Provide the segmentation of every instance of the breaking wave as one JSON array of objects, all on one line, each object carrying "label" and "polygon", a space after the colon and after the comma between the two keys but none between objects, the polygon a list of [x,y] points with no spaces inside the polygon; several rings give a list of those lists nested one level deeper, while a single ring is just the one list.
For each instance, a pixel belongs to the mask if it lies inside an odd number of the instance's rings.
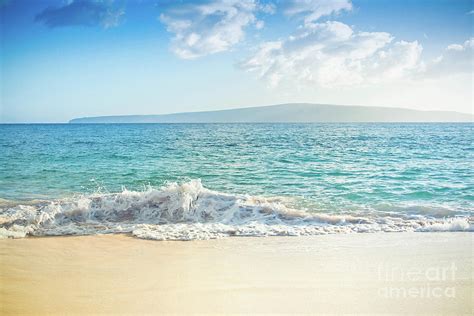
[{"label": "breaking wave", "polygon": [[471,218],[465,216],[440,218],[417,214],[413,215],[384,212],[352,214],[337,214],[309,212],[286,207],[283,199],[221,193],[204,188],[199,179],[180,184],[173,183],[158,189],[149,189],[142,192],[128,191],[112,194],[96,194],[74,198],[14,205],[3,201],[0,206],[0,237],[20,238],[30,236],[89,235],[93,234],[128,233],[139,238],[158,240],[181,240],[210,239],[231,236],[293,236],[338,233],[368,232],[443,231],[474,231],[474,225]]}]

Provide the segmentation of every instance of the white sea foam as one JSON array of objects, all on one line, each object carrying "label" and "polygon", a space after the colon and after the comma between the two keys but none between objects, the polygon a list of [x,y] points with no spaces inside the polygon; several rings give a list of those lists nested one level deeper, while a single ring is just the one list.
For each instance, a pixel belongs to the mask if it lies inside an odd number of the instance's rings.
[{"label": "white sea foam", "polygon": [[468,221],[464,218],[455,218],[451,220],[450,221],[438,222],[427,225],[423,227],[421,227],[416,231],[431,232],[435,232],[458,231],[474,231],[474,227],[473,224]]},{"label": "white sea foam", "polygon": [[209,239],[230,236],[292,236],[337,233],[366,232],[439,231],[474,231],[474,226],[468,217],[434,218],[420,215],[392,214],[327,214],[315,212],[307,212],[290,208],[283,203],[284,199],[228,194],[214,191],[204,188],[199,180],[193,180],[182,184],[173,183],[159,189],[149,189],[143,192],[129,191],[113,194],[97,194],[75,198],[33,204],[10,206],[0,209],[0,237],[8,237],[19,238],[27,236],[70,235],[81,235],[111,233],[130,233],[139,238],[159,240],[180,240]]}]

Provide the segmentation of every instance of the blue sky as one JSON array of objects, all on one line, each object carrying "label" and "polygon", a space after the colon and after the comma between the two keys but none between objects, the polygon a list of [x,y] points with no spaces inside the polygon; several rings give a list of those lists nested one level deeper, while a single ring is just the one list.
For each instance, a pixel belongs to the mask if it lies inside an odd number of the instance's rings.
[{"label": "blue sky", "polygon": [[132,114],[153,114],[221,109],[293,102],[395,106],[427,110],[448,110],[472,112],[473,34],[474,2],[461,0],[414,1],[364,0],[289,0],[285,1],[229,0],[224,1],[80,0],[0,0],[1,28],[0,78],[1,82],[0,122],[62,122],[81,116]]}]

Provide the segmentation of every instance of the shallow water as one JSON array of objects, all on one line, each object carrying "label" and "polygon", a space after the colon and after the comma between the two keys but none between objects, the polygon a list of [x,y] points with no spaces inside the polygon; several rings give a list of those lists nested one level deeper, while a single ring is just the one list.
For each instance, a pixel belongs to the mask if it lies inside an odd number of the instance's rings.
[{"label": "shallow water", "polygon": [[7,236],[62,234],[89,234],[101,232],[133,232],[137,237],[160,239],[202,239],[233,235],[290,235],[374,231],[473,230],[469,217],[474,208],[474,179],[472,170],[474,158],[474,124],[128,124],[0,125],[0,230]]}]

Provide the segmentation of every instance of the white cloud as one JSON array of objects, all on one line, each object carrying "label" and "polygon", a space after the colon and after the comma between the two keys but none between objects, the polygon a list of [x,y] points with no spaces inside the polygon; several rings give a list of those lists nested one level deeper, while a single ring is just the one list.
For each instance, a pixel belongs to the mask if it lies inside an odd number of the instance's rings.
[{"label": "white cloud", "polygon": [[120,22],[121,18],[124,14],[124,10],[115,4],[113,0],[108,1],[96,0],[70,0],[61,6],[55,7],[49,7],[44,10],[35,16],[35,21],[42,23],[51,28],[73,26],[89,26],[87,27],[101,26],[105,28],[117,27]]},{"label": "white cloud", "polygon": [[303,18],[305,25],[316,21],[323,16],[331,15],[332,14],[336,14],[342,11],[352,11],[352,5],[351,0],[290,0],[284,7],[284,13],[289,16],[298,16]]},{"label": "white cloud", "polygon": [[254,72],[274,86],[284,82],[299,85],[306,85],[324,87],[349,86],[383,82],[400,79],[419,71],[421,66],[420,58],[422,47],[418,42],[393,41],[393,37],[389,33],[381,32],[356,32],[349,26],[340,22],[330,21],[323,23],[310,23],[299,29],[297,33],[285,40],[263,43],[254,55],[239,65],[244,69]]},{"label": "white cloud", "polygon": [[425,77],[435,77],[463,73],[473,73],[474,55],[474,37],[472,37],[461,44],[450,44],[441,55],[426,65]]},{"label": "white cloud", "polygon": [[275,9],[270,5],[260,5],[254,0],[213,0],[205,2],[201,2],[197,4],[186,4],[175,6],[160,16],[160,21],[166,25],[168,31],[174,34],[171,46],[171,50],[179,57],[185,59],[191,59],[228,50],[244,39],[246,26],[253,25],[258,29],[264,26],[263,22],[256,18],[256,11],[269,12]]},{"label": "white cloud", "polygon": [[465,48],[462,45],[458,44],[450,44],[452,45],[448,45],[447,50],[452,50],[461,51]]},{"label": "white cloud", "polygon": [[272,3],[259,3],[258,5],[258,9],[264,13],[270,14],[274,14],[276,12],[276,8],[274,4]]}]

